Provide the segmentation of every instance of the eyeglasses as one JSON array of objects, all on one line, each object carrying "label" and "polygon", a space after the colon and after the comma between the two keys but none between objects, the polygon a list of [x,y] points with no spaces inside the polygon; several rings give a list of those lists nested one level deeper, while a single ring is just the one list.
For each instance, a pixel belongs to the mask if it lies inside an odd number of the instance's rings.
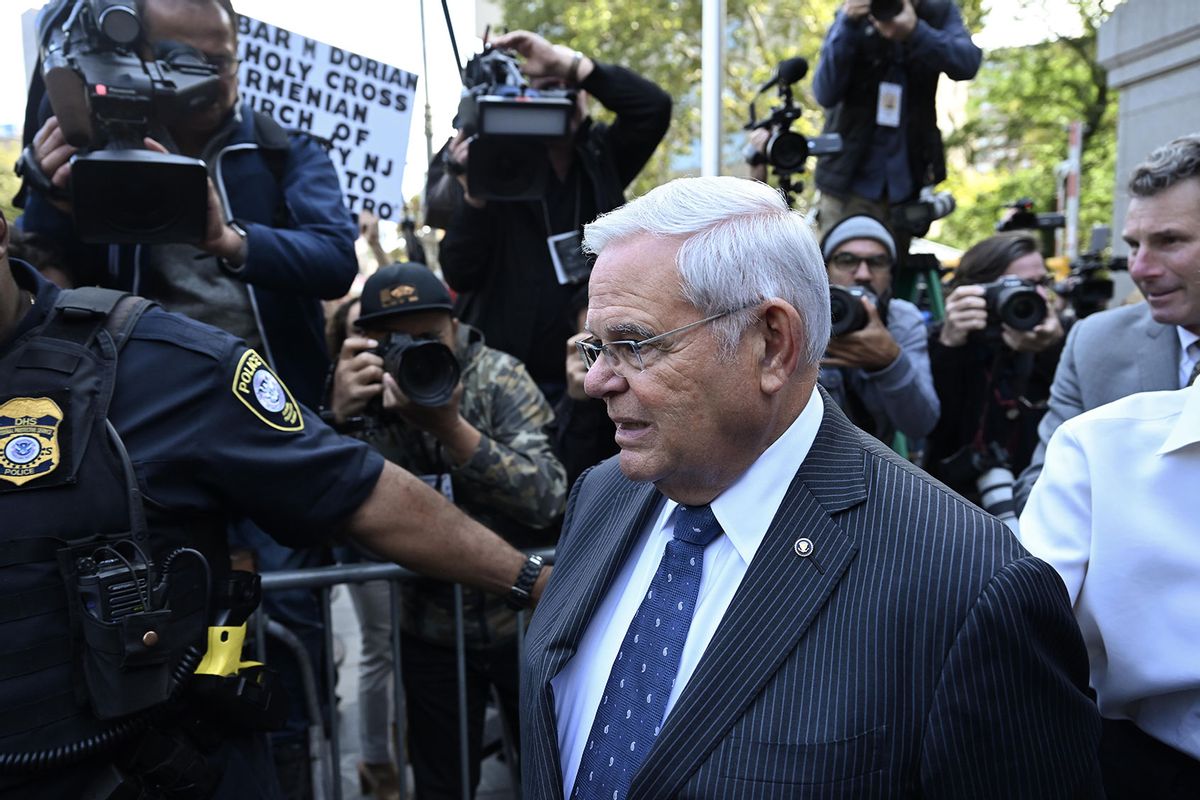
[{"label": "eyeglasses", "polygon": [[235,74],[241,62],[240,58],[223,54],[216,54],[202,53],[203,57],[206,63],[216,68],[219,75],[228,77]]},{"label": "eyeglasses", "polygon": [[670,337],[698,327],[735,312],[725,311],[640,341],[628,340],[621,340],[605,343],[595,337],[577,342],[576,345],[586,368],[590,370],[602,354],[606,357],[608,365],[621,375],[621,369],[636,367],[638,371],[644,371],[645,365],[642,352],[644,348],[655,345]]},{"label": "eyeglasses", "polygon": [[834,255],[829,261],[829,265],[839,270],[849,272],[857,269],[860,263],[866,263],[869,269],[875,271],[890,269],[892,262],[891,258],[885,254],[881,254],[870,256],[860,256],[847,252],[842,252]]}]

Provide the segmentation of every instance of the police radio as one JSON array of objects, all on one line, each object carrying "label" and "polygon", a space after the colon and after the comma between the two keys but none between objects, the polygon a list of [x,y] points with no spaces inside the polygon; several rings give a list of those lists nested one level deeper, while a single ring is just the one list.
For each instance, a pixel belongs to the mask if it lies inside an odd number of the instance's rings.
[{"label": "police radio", "polygon": [[78,591],[84,610],[93,617],[103,622],[114,622],[133,614],[145,612],[151,607],[149,582],[150,566],[142,557],[140,551],[134,554],[134,559],[110,557],[98,561],[90,557],[81,558],[77,565],[79,574]]}]

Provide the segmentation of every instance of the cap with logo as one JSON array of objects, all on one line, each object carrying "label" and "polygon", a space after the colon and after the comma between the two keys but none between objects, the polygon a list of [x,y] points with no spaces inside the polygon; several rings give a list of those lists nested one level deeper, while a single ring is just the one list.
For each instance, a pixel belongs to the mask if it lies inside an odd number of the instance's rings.
[{"label": "cap with logo", "polygon": [[410,262],[393,264],[381,268],[366,280],[361,297],[358,325],[402,314],[433,310],[452,311],[452,302],[448,288],[428,267],[421,263]]}]

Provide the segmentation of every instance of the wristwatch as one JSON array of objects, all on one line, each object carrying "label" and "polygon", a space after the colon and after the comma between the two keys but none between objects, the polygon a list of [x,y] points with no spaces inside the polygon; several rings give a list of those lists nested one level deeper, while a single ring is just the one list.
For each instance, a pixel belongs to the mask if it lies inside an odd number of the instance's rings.
[{"label": "wristwatch", "polygon": [[218,259],[218,263],[222,270],[232,275],[239,275],[245,270],[246,253],[247,231],[236,220],[231,220],[226,224],[232,231],[240,237],[241,241],[240,251],[241,255],[241,264],[236,266],[223,257]]},{"label": "wristwatch", "polygon": [[529,555],[508,595],[506,602],[508,607],[516,611],[527,609],[532,598],[532,589],[544,566],[544,560],[540,555]]}]

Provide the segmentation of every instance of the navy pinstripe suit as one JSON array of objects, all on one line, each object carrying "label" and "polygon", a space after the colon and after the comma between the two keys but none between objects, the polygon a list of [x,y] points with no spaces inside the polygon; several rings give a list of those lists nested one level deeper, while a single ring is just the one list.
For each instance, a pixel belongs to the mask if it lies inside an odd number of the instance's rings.
[{"label": "navy pinstripe suit", "polygon": [[[821,798],[825,797],[1044,798],[1095,797],[1099,716],[1085,692],[1088,678],[1086,655],[1063,586],[1052,568],[1028,555],[1004,526],[919,472],[858,430],[827,400],[823,424],[719,627],[633,783],[630,798]],[[654,486],[627,481],[613,458],[585,474],[572,491],[554,573],[530,625],[522,679],[522,759],[526,800],[562,797],[562,781],[551,679],[572,656],[583,631],[659,500]],[[797,557],[792,546],[801,535],[814,543],[811,557]]]}]

